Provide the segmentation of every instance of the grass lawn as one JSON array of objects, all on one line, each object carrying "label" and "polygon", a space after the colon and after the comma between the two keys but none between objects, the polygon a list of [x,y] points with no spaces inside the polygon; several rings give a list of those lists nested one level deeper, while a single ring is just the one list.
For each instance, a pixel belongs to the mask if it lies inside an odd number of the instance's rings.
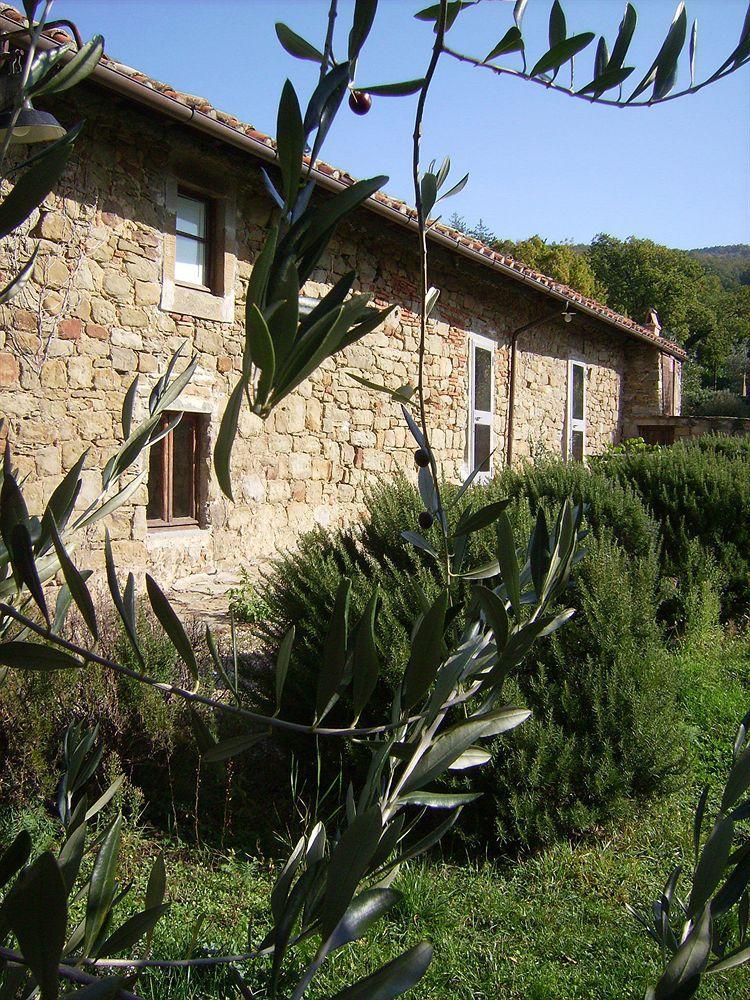
[{"label": "grass lawn", "polygon": [[[625,912],[624,902],[638,903],[655,890],[682,850],[687,852],[691,819],[688,806],[676,795],[635,813],[629,822],[604,831],[588,844],[562,844],[506,869],[494,865],[458,864],[435,859],[406,867],[395,884],[404,894],[403,907],[365,940],[340,952],[314,996],[323,997],[425,937],[434,941],[436,955],[427,976],[412,996],[422,998],[558,1000],[642,998],[657,968],[655,947]],[[267,866],[235,857],[174,849],[168,852],[169,895],[174,907],[156,936],[155,955],[181,957],[190,940],[192,925],[198,914],[206,914],[198,941],[221,949],[244,950],[248,923],[254,920],[253,943],[263,934],[271,874]],[[224,977],[211,974],[191,978],[158,973],[141,982],[139,993],[154,1000],[181,1000],[227,996]],[[702,998],[750,998],[750,970],[741,970],[704,987]],[[127,875],[142,884],[147,871],[147,855],[158,846],[136,837],[128,842]]]},{"label": "grass lawn", "polygon": [[[429,937],[435,944],[434,961],[422,984],[409,996],[463,1000],[619,1000],[642,997],[658,970],[656,947],[626,913],[624,903],[640,905],[658,891],[674,863],[691,856],[692,807],[704,779],[717,788],[725,773],[735,725],[747,709],[750,667],[746,641],[717,642],[680,654],[685,683],[683,702],[691,736],[684,752],[691,766],[673,793],[661,800],[631,805],[623,818],[578,844],[560,843],[543,852],[512,864],[465,863],[436,856],[403,869],[395,885],[404,893],[404,904],[369,936],[339,953],[311,996],[324,998],[419,940]],[[197,945],[231,952],[246,951],[249,924],[252,947],[263,937],[273,869],[271,862],[166,844],[170,912],[155,935],[154,954],[159,957],[184,957],[197,919],[202,916]],[[225,973],[191,971],[191,975],[155,972],[141,978],[136,991],[148,1000],[209,1000],[233,995]],[[144,831],[126,833],[120,881],[135,883],[134,901],[141,900],[150,863],[162,845]],[[699,996],[708,1000],[750,1000],[750,968],[708,981]],[[43,842],[53,829],[35,813],[25,813],[26,825],[36,822],[36,839]],[[262,987],[265,964],[260,964],[254,981]]]},{"label": "grass lawn", "polygon": [[[654,897],[675,862],[691,856],[692,808],[704,780],[717,787],[724,776],[736,724],[747,709],[750,669],[747,641],[722,641],[718,639],[676,654],[684,680],[683,703],[691,737],[685,749],[690,777],[667,798],[634,806],[623,819],[579,844],[561,843],[519,863],[504,865],[463,863],[435,858],[403,869],[396,884],[405,896],[402,910],[380,924],[371,936],[339,953],[314,996],[325,997],[425,937],[433,941],[436,957],[414,997],[465,1000],[565,1000],[642,998],[658,969],[656,947],[626,913],[624,903],[637,905]],[[199,941],[227,949],[244,949],[248,923],[254,920],[253,943],[262,938],[271,873],[268,866],[241,858],[176,851],[171,864],[172,917],[157,936],[158,954],[176,955],[185,949],[196,914],[206,913]],[[159,974],[140,984],[141,993],[154,1000],[225,996],[225,983],[213,974],[188,981]],[[699,996],[719,1000],[750,1000],[750,968],[708,981]],[[143,842],[132,844],[133,877],[144,879]]]}]

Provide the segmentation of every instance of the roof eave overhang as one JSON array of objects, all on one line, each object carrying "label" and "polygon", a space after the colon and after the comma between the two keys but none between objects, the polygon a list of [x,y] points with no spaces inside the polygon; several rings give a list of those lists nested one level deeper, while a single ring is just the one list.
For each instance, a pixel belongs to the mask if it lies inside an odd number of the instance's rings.
[{"label": "roof eave overhang", "polygon": [[[91,80],[120,95],[185,124],[211,137],[268,162],[276,162],[276,152],[273,146],[221,120],[158,91],[109,64],[100,63],[91,74]],[[670,341],[657,339],[597,310],[536,278],[466,245],[445,233],[431,227],[427,234],[430,241],[567,305],[580,313],[619,331],[627,337],[639,340],[654,348],[682,360],[687,357],[686,352]],[[396,224],[413,231],[419,231],[415,215],[397,209],[372,196],[365,203],[365,207]],[[314,166],[310,175],[320,187],[335,192],[346,189],[349,185],[331,173]],[[0,12],[0,28],[18,27],[18,21]],[[43,36],[38,47],[43,50],[57,48],[60,43]]]}]

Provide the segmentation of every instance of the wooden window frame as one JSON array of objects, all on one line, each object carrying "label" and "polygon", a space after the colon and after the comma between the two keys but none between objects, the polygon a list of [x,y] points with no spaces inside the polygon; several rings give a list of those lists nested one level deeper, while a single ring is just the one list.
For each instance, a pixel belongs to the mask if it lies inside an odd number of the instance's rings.
[{"label": "wooden window frame", "polygon": [[[489,470],[476,473],[475,482],[480,483],[488,482],[494,474],[494,460],[495,438],[494,424],[495,410],[495,357],[496,343],[492,338],[472,333],[469,337],[469,416],[468,473],[474,472],[475,450],[475,424],[482,424],[490,428],[490,437]],[[490,355],[490,399],[491,407],[489,411],[477,410],[475,406],[475,383],[476,349],[486,350]]]},{"label": "wooden window frame", "polygon": [[[574,432],[581,432],[583,436],[582,453],[582,460],[585,464],[587,453],[587,384],[590,365],[576,359],[569,359],[568,364],[567,422],[566,441],[566,461],[574,461],[572,444]],[[573,418],[573,374],[576,367],[581,369],[583,374],[583,418]]]},{"label": "wooden window frame", "polygon": [[[204,192],[181,183],[177,187],[177,197],[184,197],[205,205],[205,237],[198,237],[180,230],[177,222],[178,216],[175,216],[175,286],[215,294],[216,284],[215,278],[216,268],[216,205],[215,200]],[[204,249],[205,273],[207,284],[193,283],[181,280],[176,277],[176,240],[178,236],[201,244]]]},{"label": "wooden window frame", "polygon": [[[161,518],[147,518],[147,528],[165,530],[195,527],[203,527],[201,516],[201,467],[203,447],[203,432],[205,425],[202,413],[182,411],[180,423],[188,422],[192,431],[192,461],[193,467],[191,481],[192,490],[191,501],[191,516],[176,517],[172,516],[174,471],[174,435],[172,430],[155,445],[161,452]],[[177,414],[173,411],[163,413],[159,427],[162,431]]]}]

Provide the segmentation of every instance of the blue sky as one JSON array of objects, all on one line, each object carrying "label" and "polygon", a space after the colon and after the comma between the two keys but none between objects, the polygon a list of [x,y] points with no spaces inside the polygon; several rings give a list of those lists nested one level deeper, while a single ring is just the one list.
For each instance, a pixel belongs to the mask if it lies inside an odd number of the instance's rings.
[{"label": "blue sky", "polygon": [[[536,233],[553,240],[587,241],[599,231],[623,237],[633,234],[682,248],[750,241],[750,71],[748,67],[698,94],[656,108],[625,110],[595,107],[522,81],[498,77],[445,58],[438,71],[424,122],[424,160],[451,155],[456,177],[470,171],[470,184],[444,208],[446,216],[455,211],[472,223],[481,217],[499,236],[517,239]],[[288,75],[304,101],[316,81],[316,66],[292,59],[277,44],[273,22],[282,20],[320,46],[325,28],[327,0],[57,0],[53,14],[73,18],[84,34],[104,33],[110,55],[182,90],[207,97],[215,105],[273,135],[280,88]],[[388,192],[413,203],[410,174],[411,138],[416,98],[378,99],[365,118],[343,109],[323,151],[323,158],[359,176],[389,174]],[[422,76],[429,57],[431,28],[411,17],[427,0],[381,0],[378,19],[358,67],[358,83],[373,84]],[[714,70],[736,44],[746,8],[745,0],[688,0],[688,14],[699,19],[698,78]],[[460,18],[448,37],[453,48],[483,57],[512,23],[512,2],[487,0]],[[642,73],[648,68],[671,21],[676,0],[634,0],[640,19],[632,52]],[[625,5],[621,0],[563,0],[570,33],[595,29],[612,43]],[[532,57],[545,51],[550,0],[529,0],[523,29]],[[340,0],[339,49],[343,51],[350,21],[351,0]],[[581,84],[592,59],[587,53],[581,57]]]}]

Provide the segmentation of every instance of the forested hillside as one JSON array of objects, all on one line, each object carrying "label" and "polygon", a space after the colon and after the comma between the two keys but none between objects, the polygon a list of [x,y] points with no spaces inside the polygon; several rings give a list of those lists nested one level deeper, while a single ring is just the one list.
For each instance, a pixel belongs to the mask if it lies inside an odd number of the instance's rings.
[{"label": "forested hillside", "polygon": [[715,272],[729,288],[736,283],[750,286],[750,244],[736,244],[735,245],[717,246],[693,249],[689,253],[698,259],[706,268]]}]

